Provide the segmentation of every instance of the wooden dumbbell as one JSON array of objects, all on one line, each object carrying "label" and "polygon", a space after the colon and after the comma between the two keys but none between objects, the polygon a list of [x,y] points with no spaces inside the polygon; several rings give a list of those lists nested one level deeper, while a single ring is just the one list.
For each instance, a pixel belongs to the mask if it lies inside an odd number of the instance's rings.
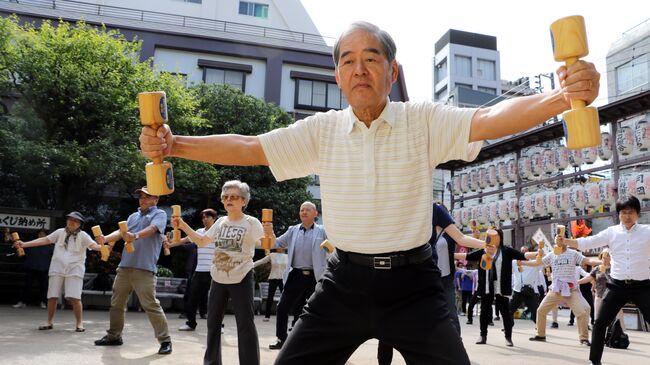
[{"label": "wooden dumbbell", "polygon": [[[17,246],[16,249],[17,254],[20,258],[21,257],[25,256],[25,252],[23,248],[21,246]],[[11,235],[12,241],[15,242],[20,240],[20,236],[19,236],[18,232],[12,232]]]},{"label": "wooden dumbbell", "polygon": [[[167,111],[166,94],[161,90],[156,92],[143,92],[138,94],[138,98],[141,124],[149,126],[156,130],[167,122]],[[162,158],[154,158],[145,167],[147,187],[150,193],[157,196],[166,195],[173,193],[174,189],[173,169],[171,163],[162,160]]]},{"label": "wooden dumbbell", "polygon": [[[272,223],[273,219],[273,210],[271,209],[262,209],[262,222],[265,223]],[[263,238],[261,240],[261,244],[262,248],[266,250],[270,250],[271,248],[271,237],[270,237],[265,234]]]},{"label": "wooden dumbbell", "polygon": [[[557,225],[557,235],[564,238],[565,236],[565,231],[566,227],[563,225]],[[554,245],[554,253],[556,256],[562,254],[562,247],[558,246],[559,245]]]},{"label": "wooden dumbbell", "polygon": [[[109,256],[110,252],[108,245],[104,245],[98,242],[97,243],[101,246],[100,249],[101,261],[107,261]],[[91,229],[96,241],[97,241],[98,237],[102,235],[103,235],[100,225],[96,225],[91,228]]]},{"label": "wooden dumbbell", "polygon": [[[486,239],[486,246],[491,246],[491,247],[499,245],[500,238],[496,230],[488,229],[486,233],[487,234]],[[492,256],[487,253],[482,254],[480,265],[481,269],[486,270],[490,270],[492,266],[493,260]]]},{"label": "wooden dumbbell", "polygon": [[[124,236],[125,238],[127,231],[128,233],[128,226],[126,221],[120,221],[118,224],[120,232],[121,232],[123,238]],[[128,241],[124,238],[126,251],[129,253],[133,253],[135,250],[135,248],[132,241]]]},{"label": "wooden dumbbell", "polygon": [[335,247],[326,239],[320,244],[320,248],[324,250],[328,253],[331,254],[335,249]]},{"label": "wooden dumbbell", "polygon": [[[589,54],[584,18],[581,16],[570,16],[557,20],[550,25],[554,57],[556,61],[564,61],[567,67],[571,66],[581,58]],[[597,146],[601,144],[601,138],[599,118],[597,109],[594,107],[587,107],[584,100],[571,99],[571,110],[563,113],[564,124],[567,141],[567,148],[572,149],[579,149],[589,147]]]}]

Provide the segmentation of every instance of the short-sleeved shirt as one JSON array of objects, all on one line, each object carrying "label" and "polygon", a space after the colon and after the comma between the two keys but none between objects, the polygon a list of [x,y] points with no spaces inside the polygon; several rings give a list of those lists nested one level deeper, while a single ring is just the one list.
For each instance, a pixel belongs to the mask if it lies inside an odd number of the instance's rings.
[{"label": "short-sleeved shirt", "polygon": [[604,272],[601,271],[600,266],[598,266],[591,271],[590,275],[595,281],[593,286],[597,298],[603,298],[607,290],[606,286],[608,279],[609,269]]},{"label": "short-sleeved shirt", "polygon": [[576,274],[576,265],[580,265],[585,258],[579,251],[568,249],[563,253],[557,256],[552,252],[548,253],[542,260],[545,266],[551,266],[553,274],[553,281],[560,280],[577,285]]},{"label": "short-sleeved shirt", "polygon": [[[54,244],[54,249],[52,258],[49,269],[49,276],[79,277],[83,278],[85,271],[86,252],[89,246],[96,242],[86,232],[82,231],[75,235],[67,235],[64,228],[60,228],[47,236],[48,240]],[[66,243],[66,235],[68,239]]]},{"label": "short-sleeved shirt", "polygon": [[[432,233],[431,239],[429,241],[435,249],[431,251],[435,262],[436,261],[441,272],[441,276],[444,277],[450,274],[453,263],[453,259],[450,259],[450,255],[451,251],[449,245],[450,244],[454,245],[453,249],[455,250],[455,241],[449,236],[442,233],[443,230],[455,223],[448,210],[439,204],[433,204]],[[438,227],[441,231],[439,234],[436,227]]]},{"label": "short-sleeved shirt", "polygon": [[[212,264],[212,260],[214,255],[215,245],[214,241],[203,247],[197,245],[197,263],[195,271],[198,272],[210,272]],[[201,228],[197,230],[197,233],[204,234],[206,232],[205,228]]]},{"label": "short-sleeved shirt", "polygon": [[215,243],[213,262],[211,269],[211,275],[213,280],[218,283],[225,284],[235,284],[240,282],[254,266],[253,259],[255,247],[263,236],[263,229],[262,225],[258,219],[248,215],[243,215],[242,219],[236,221],[232,221],[226,216],[220,217],[206,233]]},{"label": "short-sleeved shirt", "polygon": [[296,122],[287,128],[277,129],[258,137],[274,177],[279,181],[314,174],[319,175],[322,199],[324,224],[327,228],[328,238],[343,251],[371,254],[408,250],[423,245],[428,241],[432,234],[433,172],[438,164],[454,159],[472,160],[479,154],[482,142],[469,143],[471,121],[476,109],[462,109],[429,102],[387,102],[380,116],[368,127],[358,119],[350,107],[344,110],[319,113]]},{"label": "short-sleeved shirt", "polygon": [[132,253],[127,252],[126,248],[123,249],[121,261],[119,267],[140,269],[156,273],[157,269],[156,265],[159,257],[162,246],[163,236],[167,222],[167,215],[164,211],[154,206],[143,212],[139,209],[128,217],[127,222],[129,232],[136,233],[152,225],[157,228],[157,233],[147,237],[141,237],[133,243],[135,251]]}]

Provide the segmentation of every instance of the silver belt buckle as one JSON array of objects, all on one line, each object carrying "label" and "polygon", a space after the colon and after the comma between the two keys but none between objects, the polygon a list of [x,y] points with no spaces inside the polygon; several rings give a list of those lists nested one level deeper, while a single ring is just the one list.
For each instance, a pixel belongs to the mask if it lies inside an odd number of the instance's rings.
[{"label": "silver belt buckle", "polygon": [[390,257],[374,257],[374,266],[373,264],[374,269],[391,269],[392,265]]},{"label": "silver belt buckle", "polygon": [[311,271],[309,270],[301,270],[303,275],[307,276],[311,275]]}]

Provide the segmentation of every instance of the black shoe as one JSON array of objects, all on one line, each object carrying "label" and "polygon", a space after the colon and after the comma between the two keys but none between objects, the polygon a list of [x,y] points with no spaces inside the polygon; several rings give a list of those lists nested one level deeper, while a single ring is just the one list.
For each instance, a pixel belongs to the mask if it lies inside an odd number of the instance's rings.
[{"label": "black shoe", "polygon": [[535,335],[537,336],[531,337],[528,339],[531,341],[533,341],[546,342],[546,337],[539,336]]},{"label": "black shoe", "polygon": [[559,324],[556,322],[552,322],[551,328],[559,328]]},{"label": "black shoe", "polygon": [[500,321],[500,317],[498,316],[494,318],[494,320],[499,321]]},{"label": "black shoe", "polygon": [[494,321],[493,323],[492,321],[487,324],[490,326],[494,326]]},{"label": "black shoe", "polygon": [[513,347],[514,345],[511,338],[506,337],[505,340],[507,348],[508,347]]},{"label": "black shoe", "polygon": [[283,341],[279,340],[276,343],[269,345],[269,349],[273,350],[277,350],[281,349],[283,345]]},{"label": "black shoe", "polygon": [[567,324],[567,326],[573,326],[574,324],[574,322],[573,321],[569,321]]},{"label": "black shoe", "polygon": [[602,365],[602,363],[601,362],[593,363],[595,362],[590,362],[589,365]]},{"label": "black shoe", "polygon": [[479,336],[479,337],[475,343],[478,344],[486,344],[486,340],[487,340],[486,336]]},{"label": "black shoe", "polygon": [[583,345],[587,346],[591,346],[591,344],[589,340],[583,339],[584,340],[580,340],[580,344]]},{"label": "black shoe", "polygon": [[158,354],[165,355],[171,354],[172,352],[172,346],[171,342],[162,342],[158,351]]},{"label": "black shoe", "polygon": [[94,342],[96,346],[119,346],[123,344],[123,340],[121,338],[115,339],[110,339],[107,335]]},{"label": "black shoe", "polygon": [[472,319],[468,319],[466,323],[468,325],[472,325],[473,324],[473,320]]}]

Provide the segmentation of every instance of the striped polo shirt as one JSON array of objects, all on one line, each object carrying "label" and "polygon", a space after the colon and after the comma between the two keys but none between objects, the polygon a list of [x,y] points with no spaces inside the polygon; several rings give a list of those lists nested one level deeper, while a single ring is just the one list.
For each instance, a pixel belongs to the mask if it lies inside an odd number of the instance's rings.
[{"label": "striped polo shirt", "polygon": [[[195,271],[198,272],[210,272],[211,270],[212,262],[215,249],[215,242],[212,242],[207,245],[203,247],[197,245],[197,265]],[[201,234],[205,234],[205,228],[197,229],[197,233]]]},{"label": "striped polo shirt", "polygon": [[388,102],[378,118],[368,127],[357,118],[350,107],[343,110],[319,113],[296,122],[288,127],[275,130],[258,136],[274,177],[279,181],[315,174],[320,176],[323,218],[329,240],[337,247],[346,251],[372,254],[413,249],[427,242],[432,233],[433,173],[436,165],[449,160],[472,160],[479,154],[482,142],[468,143],[472,117],[476,110],[452,107],[430,102]]}]

